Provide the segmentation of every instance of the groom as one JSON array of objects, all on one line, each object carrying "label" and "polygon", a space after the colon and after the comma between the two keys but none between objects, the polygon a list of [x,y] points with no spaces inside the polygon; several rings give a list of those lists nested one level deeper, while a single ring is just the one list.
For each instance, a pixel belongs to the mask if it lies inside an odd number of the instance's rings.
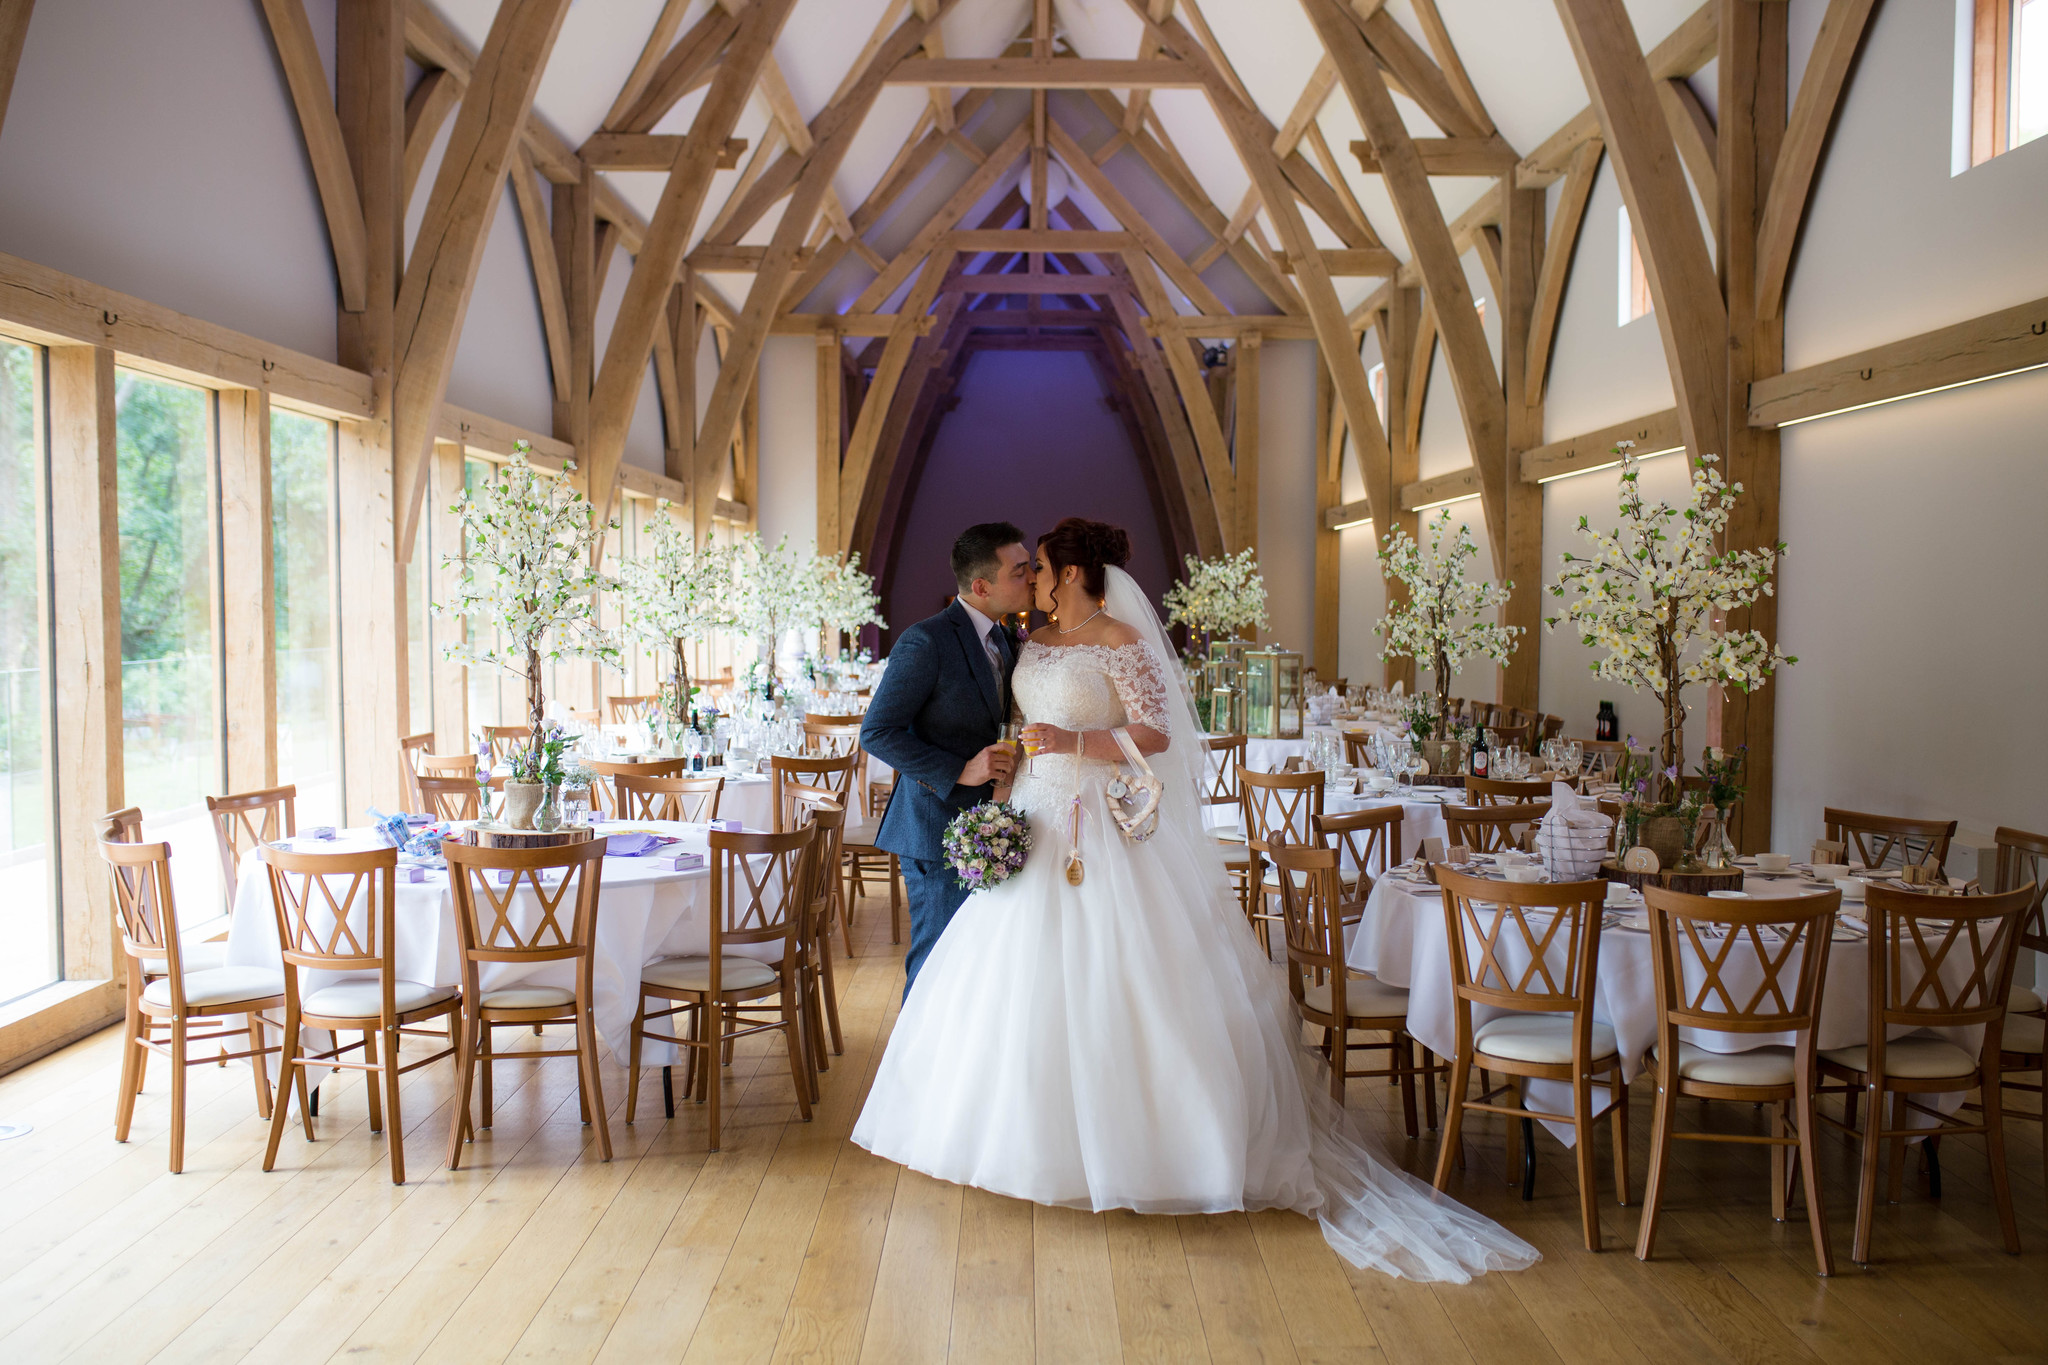
[{"label": "groom", "polygon": [[990,798],[994,784],[1007,784],[1015,768],[1015,750],[998,742],[1010,709],[1010,677],[1015,661],[1014,642],[998,622],[1003,616],[1029,610],[1033,602],[1028,554],[1021,530],[1006,521],[968,527],[953,544],[951,561],[959,596],[940,613],[906,629],[895,644],[862,726],[861,745],[900,775],[876,838],[876,847],[899,855],[908,894],[912,934],[905,960],[905,997],[930,951],[966,897],[941,853],[944,829],[959,811]]}]

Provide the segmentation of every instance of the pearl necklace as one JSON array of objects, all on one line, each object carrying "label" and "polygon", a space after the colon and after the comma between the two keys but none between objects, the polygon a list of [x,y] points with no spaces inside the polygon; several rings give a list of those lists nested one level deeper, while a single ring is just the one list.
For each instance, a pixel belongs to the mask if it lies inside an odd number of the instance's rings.
[{"label": "pearl necklace", "polygon": [[1057,634],[1063,635],[1077,632],[1083,628],[1106,611],[1106,606],[1100,608],[1088,618],[1076,626],[1070,629],[1060,628],[1055,621],[1054,628]]}]

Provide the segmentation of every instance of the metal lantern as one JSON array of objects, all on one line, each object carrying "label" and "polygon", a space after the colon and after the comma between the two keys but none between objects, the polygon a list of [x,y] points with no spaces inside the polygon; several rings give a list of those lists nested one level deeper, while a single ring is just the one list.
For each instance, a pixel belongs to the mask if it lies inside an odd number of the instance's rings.
[{"label": "metal lantern", "polygon": [[1242,690],[1244,657],[1251,646],[1250,642],[1235,638],[1211,640],[1207,665],[1208,684],[1211,689],[1222,688]]},{"label": "metal lantern", "polygon": [[1276,647],[1246,651],[1244,658],[1244,708],[1245,732],[1254,738],[1299,739],[1303,732],[1305,656]]},{"label": "metal lantern", "polygon": [[1209,733],[1220,735],[1230,735],[1243,733],[1243,719],[1242,710],[1243,694],[1239,689],[1229,686],[1218,686],[1209,691],[1210,703]]}]

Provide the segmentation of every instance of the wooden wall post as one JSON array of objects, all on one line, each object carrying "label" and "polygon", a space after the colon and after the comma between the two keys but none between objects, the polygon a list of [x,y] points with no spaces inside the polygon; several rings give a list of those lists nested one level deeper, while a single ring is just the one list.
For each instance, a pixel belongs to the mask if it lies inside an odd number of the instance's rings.
[{"label": "wooden wall post", "polygon": [[1322,680],[1334,679],[1341,672],[1340,644],[1342,579],[1341,566],[1341,533],[1327,526],[1326,514],[1341,503],[1341,440],[1333,440],[1333,430],[1341,414],[1328,364],[1318,355],[1317,367],[1316,428],[1314,449],[1316,498],[1313,639],[1313,664]]},{"label": "wooden wall post", "polygon": [[1235,349],[1234,495],[1235,549],[1260,548],[1259,519],[1260,402],[1262,334],[1254,330],[1243,335]]},{"label": "wooden wall post", "polygon": [[841,534],[839,486],[841,466],[842,401],[843,395],[842,344],[836,331],[824,327],[815,336],[816,379],[816,548],[820,554],[839,554],[845,552]]},{"label": "wooden wall post", "polygon": [[[1387,501],[1392,513],[1383,515],[1375,504],[1374,544],[1378,546],[1398,527],[1413,538],[1419,532],[1420,514],[1399,507],[1399,489],[1419,479],[1419,451],[1416,440],[1418,423],[1408,420],[1407,413],[1418,408],[1427,379],[1426,363],[1418,380],[1411,360],[1423,335],[1423,309],[1420,289],[1396,287],[1391,289],[1378,331],[1385,373],[1387,424],[1393,494]],[[1385,661],[1385,686],[1401,681],[1411,695],[1417,685],[1415,659],[1403,656]],[[1385,579],[1384,586],[1388,611],[1407,600],[1407,587],[1396,579]]]},{"label": "wooden wall post", "polygon": [[58,781],[64,976],[69,979],[108,979],[114,974],[113,907],[106,873],[97,849],[96,818],[125,804],[122,747],[121,609],[114,353],[103,347],[65,346],[49,348],[50,504],[65,516],[61,534],[51,527],[52,589],[57,713],[63,717],[50,752]]},{"label": "wooden wall post", "polygon": [[1501,608],[1501,623],[1523,629],[1508,662],[1500,671],[1497,701],[1502,704],[1534,711],[1539,704],[1544,548],[1542,486],[1521,480],[1520,454],[1543,443],[1544,392],[1527,389],[1527,354],[1544,246],[1544,191],[1514,188],[1512,172],[1501,181],[1501,316],[1506,412],[1504,486],[1506,534],[1504,560],[1495,566],[1497,580],[1513,583],[1509,601]]},{"label": "wooden wall post", "polygon": [[[1750,381],[1783,372],[1783,312],[1758,309],[1756,277],[1766,204],[1787,122],[1787,20],[1784,6],[1749,0],[1725,0],[1719,50],[1719,179],[1722,190],[1720,270],[1728,304],[1729,333],[1724,398],[1728,439],[1723,475],[1744,487],[1724,534],[1728,549],[1774,546],[1779,534],[1780,452],[1779,430],[1748,425]],[[1720,698],[1716,743],[1726,747],[1747,745],[1747,794],[1738,807],[1733,836],[1745,853],[1771,845],[1775,683],[1768,682],[1751,694],[1728,688]],[[1767,596],[1745,611],[1730,614],[1730,628],[1759,630],[1775,642],[1777,596]]]},{"label": "wooden wall post", "polygon": [[377,437],[389,433],[388,423],[344,422],[339,426],[339,599],[341,647],[337,677],[343,704],[343,818],[355,823],[369,804],[388,811],[401,808],[397,743],[409,730],[405,581],[396,552],[392,447]]},{"label": "wooden wall post", "polygon": [[[435,753],[458,754],[471,750],[468,705],[468,669],[444,658],[443,649],[464,638],[465,624],[460,617],[437,614],[430,619],[427,643],[432,683]],[[434,548],[433,562],[423,566],[425,581],[432,583],[436,602],[451,601],[461,570],[442,561],[460,552],[462,533],[460,517],[449,510],[464,488],[465,452],[457,442],[437,441],[434,448],[429,516]]]},{"label": "wooden wall post", "polygon": [[276,623],[270,444],[271,413],[268,390],[225,389],[218,393],[220,468],[221,559],[225,710],[231,721],[226,738],[226,790],[245,791],[274,785],[278,781]]}]

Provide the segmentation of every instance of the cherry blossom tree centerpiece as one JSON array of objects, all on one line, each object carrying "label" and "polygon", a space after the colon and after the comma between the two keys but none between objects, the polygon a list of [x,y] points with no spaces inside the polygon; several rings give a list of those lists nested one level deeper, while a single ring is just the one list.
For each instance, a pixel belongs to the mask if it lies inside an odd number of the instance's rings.
[{"label": "cherry blossom tree centerpiece", "polygon": [[694,721],[686,645],[732,624],[733,549],[713,543],[699,545],[671,513],[666,499],[659,501],[645,527],[647,552],[618,566],[622,628],[658,657],[667,654],[672,661],[668,677],[661,683],[661,709],[669,721],[680,727]]},{"label": "cherry blossom tree centerpiece", "polygon": [[1384,641],[1380,658],[1409,657],[1432,668],[1435,689],[1435,734],[1439,741],[1449,738],[1449,681],[1467,659],[1486,658],[1505,666],[1522,629],[1481,618],[1506,602],[1514,585],[1468,579],[1467,566],[1478,554],[1468,526],[1453,523],[1447,509],[1427,521],[1428,544],[1426,548],[1399,527],[1383,539],[1380,562],[1383,576],[1406,585],[1407,600],[1391,609],[1374,627]]}]

